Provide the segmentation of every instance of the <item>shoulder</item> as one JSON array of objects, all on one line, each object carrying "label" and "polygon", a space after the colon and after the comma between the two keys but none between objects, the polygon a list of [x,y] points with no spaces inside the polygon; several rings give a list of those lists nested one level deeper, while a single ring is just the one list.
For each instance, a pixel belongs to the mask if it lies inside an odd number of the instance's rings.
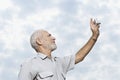
[{"label": "shoulder", "polygon": [[60,61],[71,58],[75,56],[76,55],[65,55],[67,56],[59,57],[54,57],[54,60]]},{"label": "shoulder", "polygon": [[57,59],[67,59],[73,57],[75,57],[75,55],[73,54],[69,55],[68,55],[61,57],[57,57]]},{"label": "shoulder", "polygon": [[28,58],[23,61],[21,65],[22,66],[29,66],[33,63],[31,62],[36,58],[34,57],[30,58]]}]

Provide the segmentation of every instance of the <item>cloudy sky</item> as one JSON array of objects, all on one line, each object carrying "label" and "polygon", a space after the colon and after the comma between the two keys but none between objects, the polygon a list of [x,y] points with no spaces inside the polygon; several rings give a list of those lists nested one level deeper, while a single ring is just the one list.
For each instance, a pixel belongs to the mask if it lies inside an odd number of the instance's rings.
[{"label": "cloudy sky", "polygon": [[35,52],[31,47],[29,41],[30,36],[35,30],[39,29],[43,29],[48,30],[48,32],[52,33],[53,36],[56,37],[56,42],[58,47],[56,51],[52,52],[54,53],[52,54],[57,56],[62,57],[66,55],[75,54],[87,41],[91,36],[91,30],[90,32],[89,22],[90,18],[94,18],[98,21],[101,22],[100,35],[99,39],[90,53],[85,59],[84,61],[76,65],[74,70],[68,72],[67,76],[67,80],[120,80],[120,25],[120,0],[0,0],[0,80],[16,80],[20,68],[20,64],[25,60],[37,54]]}]

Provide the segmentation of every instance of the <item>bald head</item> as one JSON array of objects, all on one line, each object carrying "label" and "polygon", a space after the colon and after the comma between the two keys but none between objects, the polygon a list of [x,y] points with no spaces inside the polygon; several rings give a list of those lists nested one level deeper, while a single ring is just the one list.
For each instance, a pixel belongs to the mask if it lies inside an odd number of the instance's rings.
[{"label": "bald head", "polygon": [[32,47],[38,52],[38,48],[40,52],[40,47],[39,49],[40,46],[45,49],[48,49],[52,51],[56,49],[55,39],[52,35],[51,37],[51,34],[44,30],[39,30],[35,31],[31,36],[30,41]]},{"label": "bald head", "polygon": [[43,32],[45,32],[45,30],[39,30],[35,31],[31,36],[30,41],[32,47],[37,51],[38,43],[37,45],[36,41],[38,38],[41,39],[43,35]]}]

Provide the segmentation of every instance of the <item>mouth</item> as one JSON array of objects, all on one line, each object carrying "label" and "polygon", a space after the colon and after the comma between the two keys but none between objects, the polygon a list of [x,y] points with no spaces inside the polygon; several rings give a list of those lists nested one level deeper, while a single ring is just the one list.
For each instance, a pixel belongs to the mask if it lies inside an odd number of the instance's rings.
[{"label": "mouth", "polygon": [[55,41],[52,42],[55,43]]}]

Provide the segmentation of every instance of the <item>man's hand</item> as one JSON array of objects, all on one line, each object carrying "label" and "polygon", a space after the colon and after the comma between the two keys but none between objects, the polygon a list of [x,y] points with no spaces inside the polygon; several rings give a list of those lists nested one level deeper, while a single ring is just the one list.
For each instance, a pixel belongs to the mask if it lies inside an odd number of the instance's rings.
[{"label": "man's hand", "polygon": [[91,19],[90,22],[90,27],[92,31],[93,34],[92,35],[93,39],[97,39],[97,38],[99,35],[99,28],[101,23],[96,22],[96,20]]},{"label": "man's hand", "polygon": [[86,44],[76,53],[75,64],[76,64],[82,61],[90,51],[94,45],[99,35],[99,31],[100,23],[97,23],[95,20],[91,19],[90,22],[90,27],[92,31],[93,34],[92,35]]}]

